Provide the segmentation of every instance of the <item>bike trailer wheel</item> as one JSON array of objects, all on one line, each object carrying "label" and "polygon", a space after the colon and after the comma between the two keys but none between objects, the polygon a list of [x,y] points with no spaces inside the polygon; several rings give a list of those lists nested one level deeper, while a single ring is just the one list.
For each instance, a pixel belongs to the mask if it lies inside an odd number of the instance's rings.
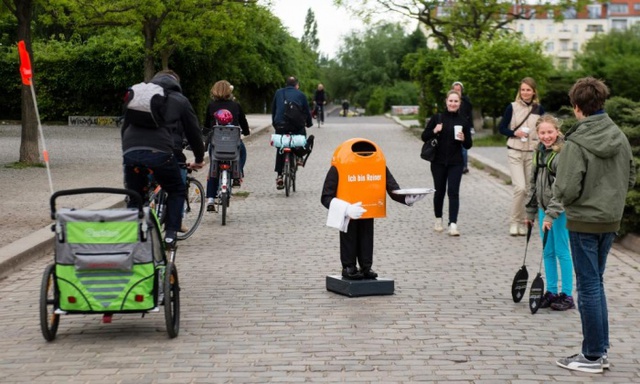
[{"label": "bike trailer wheel", "polygon": [[59,323],[60,315],[54,312],[58,303],[58,296],[55,272],[55,264],[51,264],[46,267],[44,272],[41,286],[40,305],[40,324],[43,337],[48,341],[52,341],[55,339]]},{"label": "bike trailer wheel", "polygon": [[168,334],[170,338],[174,338],[178,336],[179,331],[180,313],[180,290],[179,286],[178,273],[174,263],[169,262],[166,267],[164,277],[164,284],[163,288],[164,294],[164,302],[165,320]]}]

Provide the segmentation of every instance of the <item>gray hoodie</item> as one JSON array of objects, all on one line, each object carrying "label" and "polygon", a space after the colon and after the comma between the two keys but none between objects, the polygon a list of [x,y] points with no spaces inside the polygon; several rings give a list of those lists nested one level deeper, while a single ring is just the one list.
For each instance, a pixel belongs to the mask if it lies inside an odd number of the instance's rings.
[{"label": "gray hoodie", "polygon": [[567,228],[574,232],[597,233],[615,232],[619,229],[628,190],[635,184],[636,172],[634,159],[628,139],[606,113],[598,113],[582,119],[567,132],[565,145],[558,156],[558,167],[553,192],[554,196],[564,206],[567,218]]}]

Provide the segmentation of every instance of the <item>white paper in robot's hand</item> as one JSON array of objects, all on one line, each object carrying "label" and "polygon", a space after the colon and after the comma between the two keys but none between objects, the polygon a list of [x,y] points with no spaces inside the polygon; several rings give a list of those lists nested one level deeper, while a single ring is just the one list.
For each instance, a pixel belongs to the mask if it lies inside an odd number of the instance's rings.
[{"label": "white paper in robot's hand", "polygon": [[359,219],[366,211],[366,209],[362,208],[362,202],[358,202],[348,206],[346,212],[347,216],[352,219]]}]

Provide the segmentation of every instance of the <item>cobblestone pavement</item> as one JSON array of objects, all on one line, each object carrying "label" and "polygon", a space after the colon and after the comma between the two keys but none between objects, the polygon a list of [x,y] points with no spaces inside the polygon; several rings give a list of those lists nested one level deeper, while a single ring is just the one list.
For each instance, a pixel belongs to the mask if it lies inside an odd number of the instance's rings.
[{"label": "cobblestone pavement", "polygon": [[[610,255],[606,276],[611,332],[610,369],[599,375],[570,372],[555,366],[555,359],[580,351],[580,322],[577,310],[555,312],[544,309],[531,316],[526,303],[513,304],[510,294],[511,280],[522,262],[525,239],[508,237],[506,220],[511,188],[502,181],[478,170],[463,176],[459,225],[462,236],[455,238],[433,231],[432,202],[427,198],[411,208],[389,201],[387,218],[376,220],[374,267],[382,277],[395,279],[395,295],[349,298],[325,291],[325,276],[340,272],[338,232],[325,226],[326,211],[320,204],[320,191],[335,147],[350,137],[365,137],[381,145],[389,168],[403,188],[432,186],[427,163],[419,159],[420,141],[399,126],[383,118],[328,118],[325,127],[310,130],[316,137],[316,146],[305,168],[300,171],[296,192],[289,198],[275,188],[274,153],[265,134],[248,142],[246,177],[242,188],[249,196],[232,199],[227,226],[221,226],[219,215],[209,212],[195,236],[179,245],[177,262],[181,286],[181,331],[177,339],[167,339],[163,314],[137,315],[115,315],[111,324],[102,324],[100,316],[62,316],[56,341],[47,344],[41,336],[38,315],[39,288],[44,267],[52,258],[39,259],[0,282],[0,382],[75,383],[264,383],[268,382],[491,383],[597,382],[618,383],[640,382],[640,315],[638,297],[640,262],[637,255],[615,250]],[[529,247],[527,263],[530,274],[535,275],[541,254],[539,237],[534,236]]]}]

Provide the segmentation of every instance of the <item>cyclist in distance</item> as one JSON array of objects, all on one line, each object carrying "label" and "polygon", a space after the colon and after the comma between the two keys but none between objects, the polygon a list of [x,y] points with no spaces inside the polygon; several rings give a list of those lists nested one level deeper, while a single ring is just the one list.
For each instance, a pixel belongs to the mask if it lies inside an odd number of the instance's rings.
[{"label": "cyclist in distance", "polygon": [[316,117],[318,121],[318,126],[324,124],[324,107],[326,104],[326,96],[323,84],[319,83],[316,90],[314,93],[313,101],[314,103],[316,113]]},{"label": "cyclist in distance", "polygon": [[[296,77],[291,76],[286,79],[285,87],[277,90],[274,96],[272,104],[272,124],[277,134],[293,134],[306,135],[306,127],[310,127],[313,125],[312,118],[306,96],[299,89],[299,83]],[[277,149],[275,164],[275,171],[277,175],[276,183],[277,189],[284,189],[284,183],[282,175],[284,166],[284,153]],[[293,122],[285,117],[285,108],[289,102],[297,105],[304,117],[305,122],[299,123]]]},{"label": "cyclist in distance", "polygon": [[[179,163],[185,160],[182,150],[182,134],[187,140],[195,157],[195,162],[188,165],[192,169],[201,169],[204,165],[204,146],[202,140],[202,132],[196,115],[190,102],[182,93],[178,75],[170,70],[164,70],[157,73],[150,82],[163,88],[166,96],[166,101],[161,111],[163,117],[155,127],[148,127],[133,123],[125,116],[121,131],[125,187],[135,191],[144,197],[148,179],[147,174],[138,169],[142,167],[151,170],[156,180],[168,194],[165,239],[167,246],[173,246],[181,226],[183,204],[186,198],[186,187]],[[180,136],[179,145],[176,137]],[[132,100],[128,97],[127,102]]]},{"label": "cyclist in distance", "polygon": [[[241,128],[242,135],[246,136],[250,135],[250,130],[246,116],[241,106],[232,95],[233,87],[227,80],[220,80],[213,85],[210,92],[212,100],[208,105],[205,117],[204,133],[207,138],[206,142],[211,141],[209,136],[212,132],[213,126],[217,124],[224,125],[230,124]],[[217,180],[208,177],[207,184],[207,205],[212,207],[218,186]],[[240,170],[241,178],[233,180],[233,186],[240,186],[244,175],[244,166],[246,162],[247,156],[246,148],[243,142],[241,142],[240,149]],[[227,110],[231,115],[231,121],[227,121],[229,117],[222,117],[223,121],[216,121],[214,114],[221,110]]]}]

